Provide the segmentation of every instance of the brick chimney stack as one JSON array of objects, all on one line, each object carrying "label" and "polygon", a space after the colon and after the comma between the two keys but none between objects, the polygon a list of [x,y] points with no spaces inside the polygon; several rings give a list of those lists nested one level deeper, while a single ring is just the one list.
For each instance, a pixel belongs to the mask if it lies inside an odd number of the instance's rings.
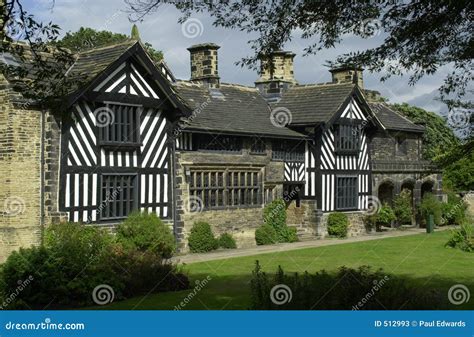
[{"label": "brick chimney stack", "polygon": [[358,66],[337,66],[330,69],[332,76],[332,83],[353,83],[358,85],[362,89],[364,88],[363,81],[363,69]]}]

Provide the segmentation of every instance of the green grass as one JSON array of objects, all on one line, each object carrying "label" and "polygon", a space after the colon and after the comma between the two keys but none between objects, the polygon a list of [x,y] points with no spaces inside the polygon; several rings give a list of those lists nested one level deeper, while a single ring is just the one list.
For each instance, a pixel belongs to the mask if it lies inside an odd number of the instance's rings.
[{"label": "green grass", "polygon": [[[182,267],[190,275],[192,286],[196,280],[204,280],[208,275],[212,279],[183,309],[248,309],[250,301],[249,282],[255,261],[259,259],[264,271],[274,273],[279,265],[287,272],[314,272],[324,269],[331,272],[341,266],[355,267],[363,265],[369,265],[375,268],[383,268],[385,272],[407,277],[418,286],[440,289],[447,296],[448,289],[455,284],[465,284],[470,290],[474,298],[474,254],[443,247],[449,236],[449,230],[429,235],[425,234],[330,246],[272,253],[190,264]],[[174,309],[192,290],[183,291],[148,295],[113,303],[99,309]],[[453,309],[474,309],[474,300],[472,297],[469,303],[459,306],[452,306]]]}]

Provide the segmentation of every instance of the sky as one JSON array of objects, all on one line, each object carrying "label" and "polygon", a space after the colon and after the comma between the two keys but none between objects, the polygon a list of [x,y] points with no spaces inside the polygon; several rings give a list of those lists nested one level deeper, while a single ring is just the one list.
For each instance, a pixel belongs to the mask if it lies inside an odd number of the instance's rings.
[{"label": "sky", "polygon": [[[219,28],[212,26],[213,19],[206,14],[193,15],[190,21],[184,24],[177,23],[182,14],[171,5],[161,5],[157,11],[145,17],[143,21],[137,23],[142,41],[151,43],[155,49],[163,51],[165,60],[175,76],[180,79],[189,79],[190,75],[189,53],[186,48],[192,45],[205,42],[212,42],[222,46],[219,50],[219,74],[222,82],[252,85],[258,77],[256,71],[235,65],[238,60],[252,54],[247,41],[253,37],[238,30]],[[53,7],[53,0],[22,0],[27,11],[43,22],[51,21],[61,27],[63,35],[68,31],[77,31],[81,26],[110,31],[129,35],[133,24],[129,19],[128,7],[123,0],[56,0]],[[283,48],[297,54],[294,60],[294,71],[296,80],[301,84],[329,82],[331,78],[328,68],[323,65],[328,61],[335,60],[338,55],[352,51],[363,50],[380,44],[383,40],[383,33],[377,30],[375,35],[367,39],[350,36],[345,37],[336,48],[325,50],[317,54],[303,57],[303,49],[312,42],[301,38],[298,32],[294,32],[292,41]],[[394,77],[384,82],[380,81],[382,74],[364,72],[364,88],[378,91],[392,103],[408,102],[437,113],[444,109],[444,105],[433,99],[437,96],[437,90],[450,68],[443,68],[435,74],[423,78],[413,86],[408,86],[408,76]]]}]

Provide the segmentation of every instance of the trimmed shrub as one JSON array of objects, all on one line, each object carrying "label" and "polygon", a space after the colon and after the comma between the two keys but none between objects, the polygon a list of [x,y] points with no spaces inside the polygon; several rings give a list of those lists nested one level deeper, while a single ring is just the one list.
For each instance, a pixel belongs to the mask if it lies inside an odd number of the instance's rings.
[{"label": "trimmed shrub", "polygon": [[420,211],[424,220],[426,221],[426,220],[429,215],[429,214],[433,214],[434,220],[435,225],[440,225],[442,221],[442,204],[438,199],[436,196],[431,193],[426,193],[422,199],[422,200],[420,204]]},{"label": "trimmed shrub", "polygon": [[214,235],[208,222],[195,222],[191,230],[188,240],[189,247],[191,252],[196,253],[208,252],[214,250],[218,248],[218,242],[214,236]]},{"label": "trimmed shrub", "polygon": [[218,239],[218,243],[220,248],[229,249],[233,249],[237,248],[235,240],[231,234],[227,233],[222,233]]},{"label": "trimmed shrub", "polygon": [[469,223],[465,222],[458,228],[451,230],[451,236],[449,240],[446,244],[445,247],[458,248],[467,252],[474,252],[474,233],[473,227]]},{"label": "trimmed shrub", "polygon": [[257,246],[258,245],[265,245],[274,244],[278,242],[277,234],[275,230],[271,225],[265,224],[256,229],[255,234],[255,238]]},{"label": "trimmed shrub", "polygon": [[442,203],[442,217],[440,225],[459,225],[463,223],[466,219],[466,215],[467,205],[464,200],[453,192],[448,192],[447,194],[448,198],[447,203]]},{"label": "trimmed shrub", "polygon": [[411,225],[414,212],[412,205],[412,195],[411,191],[407,189],[403,189],[400,194],[395,197],[393,201],[393,210],[395,214],[398,226],[405,225]]},{"label": "trimmed shrub", "polygon": [[347,236],[348,228],[349,224],[348,219],[346,214],[338,212],[334,212],[334,213],[329,214],[328,218],[327,223],[328,234],[334,236],[341,238],[343,238]]},{"label": "trimmed shrub", "polygon": [[286,218],[287,218],[285,201],[282,199],[276,199],[270,203],[265,206],[264,211],[264,222],[274,228],[277,234],[278,242],[286,242],[287,231]]},{"label": "trimmed shrub", "polygon": [[[384,273],[381,269],[374,271],[368,266],[362,266],[356,269],[344,267],[339,268],[337,272],[331,273],[322,270],[314,274],[304,273],[285,274],[280,266],[275,275],[263,273],[257,260],[256,266],[252,274],[251,285],[251,309],[256,310],[384,310],[398,310],[402,307],[407,310],[431,310],[449,307],[442,292],[417,285],[412,280]],[[285,289],[282,285],[287,285],[291,290]],[[274,291],[274,286],[278,291]]]},{"label": "trimmed shrub", "polygon": [[118,226],[117,231],[117,241],[127,249],[137,250],[143,252],[150,251],[164,258],[171,258],[176,248],[175,239],[169,227],[163,223],[161,219],[154,213],[150,213],[132,212],[125,221]]}]

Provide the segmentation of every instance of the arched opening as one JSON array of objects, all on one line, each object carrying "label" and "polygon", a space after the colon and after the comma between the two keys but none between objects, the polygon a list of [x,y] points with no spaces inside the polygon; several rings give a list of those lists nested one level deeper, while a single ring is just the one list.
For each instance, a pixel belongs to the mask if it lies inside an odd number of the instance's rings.
[{"label": "arched opening", "polygon": [[414,195],[415,181],[411,180],[406,180],[408,181],[403,182],[401,186],[401,191],[406,190],[410,191],[411,197],[411,205],[414,209],[415,206],[414,201]]},{"label": "arched opening", "polygon": [[426,180],[428,181],[423,182],[421,186],[421,195],[422,199],[423,197],[426,193],[433,193],[434,183],[434,182],[430,180]]},{"label": "arched opening", "polygon": [[394,189],[394,183],[390,181],[386,181],[379,185],[378,192],[378,197],[382,204],[386,203],[390,205],[392,205]]}]

